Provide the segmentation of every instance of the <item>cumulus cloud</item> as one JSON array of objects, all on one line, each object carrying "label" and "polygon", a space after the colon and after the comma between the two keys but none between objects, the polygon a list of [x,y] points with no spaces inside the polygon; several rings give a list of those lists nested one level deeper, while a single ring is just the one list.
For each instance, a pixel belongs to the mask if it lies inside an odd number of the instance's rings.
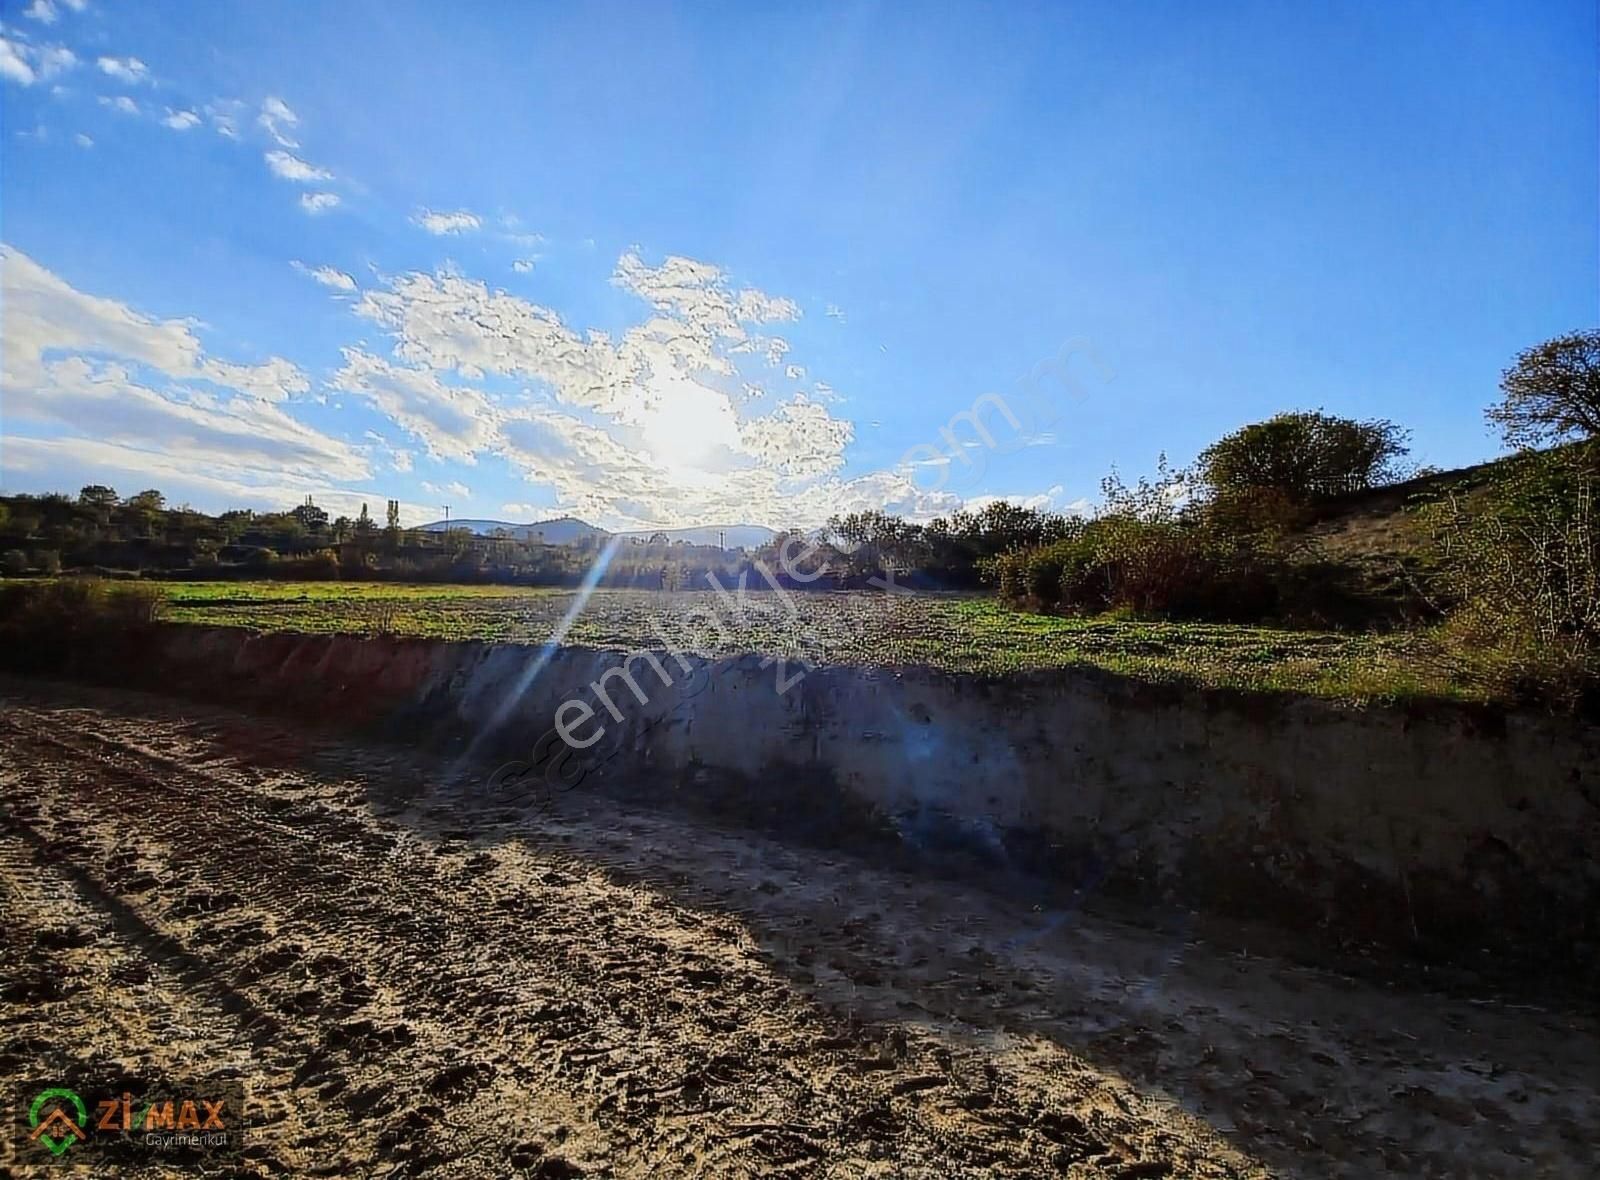
[{"label": "cumulus cloud", "polygon": [[141,112],[137,102],[130,97],[125,95],[113,97],[100,96],[98,100],[100,104],[115,110],[120,113],[128,115],[136,116]]},{"label": "cumulus cloud", "polygon": [[268,96],[262,103],[257,121],[270,137],[282,147],[295,148],[300,145],[292,138],[291,133],[299,122],[298,116],[281,98]]},{"label": "cumulus cloud", "polygon": [[290,264],[294,269],[309,276],[322,285],[338,291],[353,292],[358,288],[353,276],[330,266],[309,267],[298,261],[294,261]]},{"label": "cumulus cloud", "polygon": [[77,133],[74,137],[74,141],[79,147],[87,149],[94,146],[94,140],[86,134],[82,133]]},{"label": "cumulus cloud", "polygon": [[478,230],[483,222],[478,215],[466,210],[459,210],[451,212],[438,212],[423,208],[412,218],[412,222],[435,236],[451,235]]},{"label": "cumulus cloud", "polygon": [[55,23],[58,15],[52,0],[33,0],[32,4],[25,10],[24,16],[47,25]]},{"label": "cumulus cloud", "polygon": [[148,69],[142,61],[135,57],[118,58],[109,56],[100,56],[96,63],[100,71],[106,75],[128,84],[140,84],[148,81],[150,77]]},{"label": "cumulus cloud", "polygon": [[531,259],[515,259],[512,264],[512,270],[516,273],[531,273],[535,268],[535,260]]},{"label": "cumulus cloud", "polygon": [[265,153],[265,160],[273,174],[278,178],[300,183],[332,180],[333,176],[331,172],[312,165],[285,151],[275,150]]},{"label": "cumulus cloud", "polygon": [[200,124],[200,117],[194,112],[190,110],[173,110],[169,108],[167,115],[162,121],[163,125],[173,130],[186,131]]},{"label": "cumulus cloud", "polygon": [[312,215],[317,215],[328,211],[336,207],[341,203],[341,199],[337,194],[329,192],[303,193],[300,198],[300,204],[303,210]]}]

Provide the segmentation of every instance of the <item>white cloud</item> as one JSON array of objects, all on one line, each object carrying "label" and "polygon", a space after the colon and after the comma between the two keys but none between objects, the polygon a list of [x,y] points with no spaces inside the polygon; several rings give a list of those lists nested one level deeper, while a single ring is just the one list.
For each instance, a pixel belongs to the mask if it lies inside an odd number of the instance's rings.
[{"label": "white cloud", "polygon": [[173,110],[169,108],[167,116],[162,120],[163,125],[174,130],[186,131],[200,124],[200,118],[195,112],[188,110]]},{"label": "white cloud", "polygon": [[25,86],[30,85],[36,80],[36,73],[26,59],[24,47],[19,43],[0,36],[0,77]]},{"label": "white cloud", "polygon": [[745,340],[746,334],[740,324],[796,320],[801,311],[792,300],[772,297],[753,289],[731,292],[719,267],[678,256],[670,256],[658,267],[649,267],[632,251],[619,258],[612,282],[642,297],[659,310],[668,311],[697,328],[724,340]]},{"label": "white cloud", "polygon": [[139,84],[150,80],[149,70],[142,61],[135,57],[118,58],[109,56],[102,56],[97,59],[97,66],[102,73],[128,84]]},{"label": "white cloud", "polygon": [[100,96],[98,100],[100,104],[113,109],[123,114],[137,116],[141,110],[135,100],[128,96],[120,96],[114,97]]},{"label": "white cloud", "polygon": [[[46,25],[54,25],[59,15],[56,6],[56,0],[34,0],[22,14],[28,18]],[[87,0],[59,0],[75,12],[81,13],[87,6]]]},{"label": "white cloud", "polygon": [[46,47],[38,49],[36,53],[39,77],[43,80],[49,80],[74,67],[78,64],[77,58],[71,50],[63,46]]},{"label": "white cloud", "polygon": [[270,96],[262,103],[258,117],[258,123],[281,147],[294,148],[299,146],[289,133],[299,124],[299,118],[282,99]]},{"label": "white cloud", "polygon": [[356,280],[348,274],[330,266],[323,266],[312,268],[298,261],[292,261],[291,267],[309,276],[322,285],[342,292],[354,292],[357,288]]},{"label": "white cloud", "polygon": [[422,208],[412,219],[413,223],[435,235],[452,235],[469,231],[476,231],[481,227],[482,221],[478,215],[466,210],[459,210],[451,212],[438,212]]},{"label": "white cloud", "polygon": [[94,140],[86,134],[82,133],[77,133],[74,137],[74,142],[79,146],[86,149],[94,147]]},{"label": "white cloud", "polygon": [[825,311],[825,315],[842,323],[846,320],[846,313],[836,305],[830,303],[826,305]]},{"label": "white cloud", "polygon": [[[308,495],[333,515],[357,516],[361,505],[393,498],[393,493],[384,489],[355,490],[335,486],[326,479],[279,469],[200,460],[161,448],[71,437],[39,438],[7,436],[7,471],[34,475],[34,487],[60,489],[94,481],[129,487],[160,487],[172,503],[197,502],[217,510],[236,508],[283,511],[302,503]],[[401,501],[402,520],[417,522],[433,519],[434,506]]]},{"label": "white cloud", "polygon": [[264,157],[270,169],[278,178],[300,183],[331,180],[334,176],[331,172],[312,165],[284,151],[276,150],[265,153]]},{"label": "white cloud", "polygon": [[[353,448],[298,421],[286,408],[287,400],[310,389],[305,375],[293,364],[276,356],[260,364],[241,364],[210,357],[187,320],[151,318],[118,301],[82,293],[16,249],[0,246],[0,280],[6,311],[5,338],[6,361],[0,384],[6,398],[8,464],[15,456],[19,424],[42,423],[54,434],[92,430],[94,443],[165,455],[181,464],[234,472],[247,470],[322,481],[365,478],[367,462]],[[91,439],[51,438],[49,443],[77,446],[80,454]]]},{"label": "white cloud", "polygon": [[791,364],[785,368],[785,375],[788,379],[797,381],[805,378],[807,370],[803,366]]},{"label": "white cloud", "polygon": [[531,259],[517,259],[512,262],[512,270],[517,273],[531,273],[535,268],[535,260]]},{"label": "white cloud", "polygon": [[0,36],[0,78],[25,86],[31,85],[36,81],[47,81],[74,67],[78,63],[75,54],[64,46],[35,46],[24,40]]},{"label": "white cloud", "polygon": [[429,481],[422,481],[420,485],[424,490],[432,494],[441,496],[448,495],[458,500],[465,500],[470,499],[472,494],[470,488],[458,481],[452,481],[441,486]]},{"label": "white cloud", "polygon": [[[958,495],[925,492],[899,473],[879,472],[847,481],[837,478],[855,427],[829,413],[819,397],[797,396],[763,416],[743,418],[739,355],[771,356],[772,340],[751,336],[746,325],[797,317],[792,301],[731,287],[718,268],[679,257],[653,268],[627,253],[619,262],[614,282],[647,300],[648,317],[620,335],[575,331],[551,310],[454,272],[404,274],[363,292],[355,311],[391,335],[396,365],[362,352],[346,353],[354,372],[340,374],[346,388],[359,387],[383,411],[437,455],[496,454],[555,495],[557,508],[615,528],[744,520],[775,525],[818,523],[833,512],[880,506],[925,517],[960,506]],[[442,373],[470,383],[495,377],[536,382],[536,392],[506,397],[439,380]],[[482,401],[465,406],[472,392]]]},{"label": "white cloud", "polygon": [[1018,494],[1004,495],[987,494],[968,498],[960,506],[967,512],[977,512],[994,503],[1006,502],[1026,508],[1057,512],[1072,516],[1086,517],[1092,515],[1094,508],[1093,502],[1082,498],[1064,503],[1060,502],[1064,489],[1061,484],[1052,486],[1044,492],[1027,495]]},{"label": "white cloud", "polygon": [[407,433],[424,445],[431,457],[475,464],[478,452],[490,448],[496,442],[500,413],[480,390],[444,384],[431,370],[393,365],[358,348],[344,348],[345,365],[332,380],[333,387],[365,398]]},{"label": "white cloud", "polygon": [[337,194],[329,192],[303,193],[300,198],[300,205],[307,212],[313,215],[318,215],[338,206],[341,202],[341,198]]},{"label": "white cloud", "polygon": [[745,422],[741,428],[741,441],[746,452],[784,474],[803,476],[813,476],[831,473],[843,465],[843,451],[854,435],[853,423],[832,417],[824,407],[799,394],[791,402],[780,406],[770,415]]}]

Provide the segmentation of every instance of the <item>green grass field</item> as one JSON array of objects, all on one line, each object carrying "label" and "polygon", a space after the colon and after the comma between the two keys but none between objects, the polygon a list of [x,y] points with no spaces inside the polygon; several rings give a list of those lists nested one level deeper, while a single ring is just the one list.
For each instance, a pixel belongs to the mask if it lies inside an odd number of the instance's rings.
[{"label": "green grass field", "polygon": [[[1287,691],[1362,700],[1468,695],[1441,674],[1429,674],[1422,641],[1414,637],[1335,634],[1226,625],[1068,619],[1020,613],[983,598],[920,594],[891,596],[876,591],[789,594],[786,601],[773,593],[750,593],[743,616],[711,590],[679,593],[602,588],[594,593],[571,620],[565,643],[623,650],[663,646],[663,633],[680,647],[713,657],[758,652],[802,658],[812,663],[890,666],[921,665],[977,674],[1085,665],[1146,680],[1263,691]],[[187,623],[315,633],[374,633],[526,643],[547,642],[577,600],[573,590],[435,584],[230,582],[167,584],[170,620]]]}]

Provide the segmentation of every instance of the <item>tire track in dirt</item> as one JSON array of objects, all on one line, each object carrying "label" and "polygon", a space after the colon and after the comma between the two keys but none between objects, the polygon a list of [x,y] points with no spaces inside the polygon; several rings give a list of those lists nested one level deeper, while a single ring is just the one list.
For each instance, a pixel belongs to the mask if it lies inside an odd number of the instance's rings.
[{"label": "tire track in dirt", "polygon": [[[1039,1062],[999,1065],[987,1055],[868,1025],[841,1025],[797,995],[739,943],[738,924],[721,919],[683,923],[655,894],[613,886],[567,856],[498,872],[494,853],[450,841],[429,850],[348,811],[256,790],[250,774],[192,767],[118,734],[114,718],[57,716],[15,708],[5,717],[4,742],[21,766],[23,793],[76,792],[31,819],[59,854],[108,865],[131,828],[143,870],[160,882],[131,904],[144,922],[201,959],[256,1010],[250,1023],[277,1067],[292,1065],[295,1092],[341,1104],[360,1125],[329,1170],[371,1155],[415,1173],[446,1167],[454,1174],[497,1174],[509,1161],[558,1174],[590,1169],[758,1174],[812,1171],[823,1161],[852,1172],[970,1169],[990,1174],[1034,1174],[1077,1166],[1084,1175],[1257,1173],[1224,1146],[1168,1115],[1145,1123],[1128,1113],[1140,1100],[1050,1045]],[[56,816],[70,810],[77,840],[62,839]]]},{"label": "tire track in dirt", "polygon": [[[1587,1176],[1587,1146],[1600,1137],[1593,1019],[1398,991],[1205,945],[1080,914],[1068,924],[981,889],[871,868],[854,859],[575,793],[538,818],[476,804],[470,783],[441,783],[427,758],[295,732],[227,710],[181,707],[135,694],[0,684],[0,795],[75,880],[74,892],[122,907],[193,960],[195,978],[252,1006],[231,1037],[252,1049],[258,1085],[277,1109],[304,1113],[271,1142],[295,1174],[534,1175],[1265,1176],[1267,1169],[1310,1176]],[[328,1154],[324,1127],[336,1118],[344,1140]],[[85,987],[116,987],[104,970]]]}]

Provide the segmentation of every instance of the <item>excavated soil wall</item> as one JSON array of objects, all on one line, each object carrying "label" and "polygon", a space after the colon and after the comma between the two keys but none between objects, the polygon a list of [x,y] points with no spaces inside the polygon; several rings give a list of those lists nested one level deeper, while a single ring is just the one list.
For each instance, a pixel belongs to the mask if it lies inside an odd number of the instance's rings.
[{"label": "excavated soil wall", "polygon": [[[773,822],[801,834],[870,839],[938,863],[969,861],[1082,890],[1105,888],[1187,909],[1226,912],[1402,944],[1525,952],[1592,965],[1600,904],[1600,731],[1558,718],[1436,704],[1406,708],[1361,708],[1320,700],[1154,687],[1082,670],[977,678],[920,668],[800,667],[754,657],[687,662],[580,648],[285,634],[164,626],[129,675],[170,692],[254,702],[370,733],[457,750],[479,773],[512,763],[496,782],[546,791],[594,789],[672,798]],[[587,747],[570,752],[551,731],[565,701],[570,734]]]}]

